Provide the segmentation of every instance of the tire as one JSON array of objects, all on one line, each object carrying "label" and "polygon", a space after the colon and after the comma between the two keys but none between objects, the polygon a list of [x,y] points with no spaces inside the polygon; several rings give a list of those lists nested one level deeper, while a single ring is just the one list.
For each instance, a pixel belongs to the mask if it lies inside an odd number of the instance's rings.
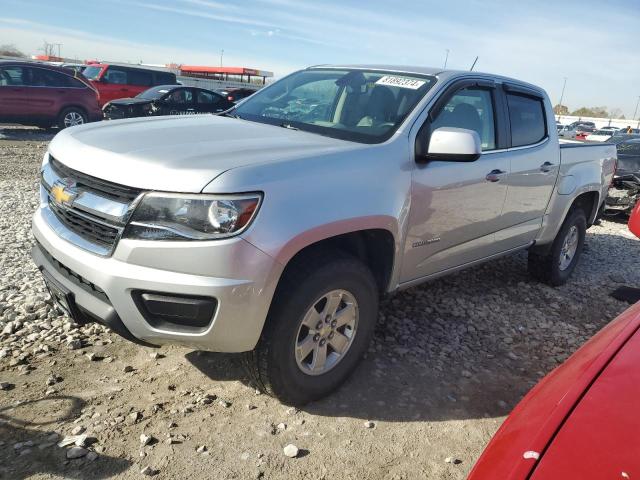
[{"label": "tire", "polygon": [[[246,354],[245,365],[251,378],[260,390],[277,398],[285,404],[302,405],[326,396],[341,385],[353,371],[366,351],[373,335],[378,313],[378,289],[371,271],[359,260],[338,252],[326,252],[293,264],[280,282],[259,343],[253,351]],[[318,329],[327,307],[330,311],[329,300],[324,301],[322,297],[332,292],[333,304],[341,294],[336,317],[343,319],[355,317],[355,328],[350,331],[347,325],[334,327],[334,321],[328,322]],[[321,350],[323,339],[327,354],[324,370],[314,365],[316,347]],[[306,343],[314,348],[308,356],[301,359],[304,353],[297,356],[296,352],[306,351],[295,347]],[[338,339],[345,352],[336,358],[337,351],[332,347]],[[316,324],[313,330],[302,325],[305,321]],[[343,345],[344,338],[348,339],[348,347]],[[318,314],[317,318],[311,311],[312,307]],[[313,317],[314,321],[305,320]]]},{"label": "tire", "polygon": [[[567,282],[578,262],[583,249],[586,229],[586,213],[580,208],[575,208],[569,212],[551,247],[544,250],[533,248],[529,250],[528,259],[528,271],[535,278],[552,286],[560,286]],[[565,251],[565,242],[569,236],[575,239],[575,250],[569,261]],[[568,243],[573,244],[570,238]],[[567,253],[572,252],[570,247]]]},{"label": "tire", "polygon": [[80,125],[88,123],[88,117],[85,111],[77,107],[69,107],[62,110],[59,114],[57,124],[60,130],[72,126]]}]

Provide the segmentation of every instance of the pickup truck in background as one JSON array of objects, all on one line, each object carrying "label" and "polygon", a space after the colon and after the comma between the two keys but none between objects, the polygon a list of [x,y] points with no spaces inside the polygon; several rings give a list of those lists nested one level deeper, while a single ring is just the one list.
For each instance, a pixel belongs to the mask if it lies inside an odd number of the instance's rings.
[{"label": "pickup truck in background", "polygon": [[224,352],[246,352],[247,367],[259,387],[287,403],[302,404],[328,394],[349,376],[368,347],[377,320],[378,297],[510,253],[528,249],[530,274],[555,286],[567,281],[580,257],[587,228],[595,221],[614,173],[617,152],[613,145],[559,145],[551,103],[542,89],[518,80],[487,74],[389,66],[321,66],[298,71],[265,88],[222,115],[120,120],[64,130],[52,140],[42,166],[41,203],[33,218],[34,258],[58,304],[78,322],[99,321],[132,341],[148,345],[181,344],[200,349]]}]

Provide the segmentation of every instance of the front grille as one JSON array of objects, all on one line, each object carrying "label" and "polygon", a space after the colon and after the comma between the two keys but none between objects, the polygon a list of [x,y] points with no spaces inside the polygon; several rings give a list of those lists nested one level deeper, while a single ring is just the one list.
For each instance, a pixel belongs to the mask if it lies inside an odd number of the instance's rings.
[{"label": "front grille", "polygon": [[79,172],[64,165],[50,155],[49,160],[52,168],[55,173],[62,178],[72,178],[82,190],[90,191],[98,195],[114,200],[125,203],[131,203],[141,192],[141,190],[134,188],[110,182]]},{"label": "front grille", "polygon": [[36,243],[41,253],[46,257],[56,270],[59,273],[86,291],[108,303],[110,302],[104,290],[97,286],[63,264],[54,257],[36,240]]},{"label": "front grille", "polygon": [[83,238],[91,242],[105,247],[111,249],[115,244],[119,232],[117,228],[108,226],[102,223],[98,220],[92,220],[89,215],[81,214],[76,213],[72,210],[60,207],[53,202],[49,200],[49,207],[56,216],[67,228]]}]

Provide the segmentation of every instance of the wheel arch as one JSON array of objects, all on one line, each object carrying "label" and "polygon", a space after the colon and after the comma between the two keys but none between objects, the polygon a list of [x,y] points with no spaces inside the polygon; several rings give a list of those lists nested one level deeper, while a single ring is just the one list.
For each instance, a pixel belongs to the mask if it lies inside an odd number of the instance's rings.
[{"label": "wheel arch", "polygon": [[83,106],[79,104],[67,104],[61,107],[58,112],[56,118],[60,118],[60,117],[64,111],[73,108],[80,110],[88,117],[88,110]]},{"label": "wheel arch", "polygon": [[367,229],[348,231],[318,238],[311,242],[306,242],[292,253],[291,249],[284,262],[279,259],[284,265],[279,284],[289,270],[307,259],[320,253],[333,250],[355,257],[364,263],[372,271],[381,294],[387,292],[391,287],[394,269],[397,265],[396,258],[396,239],[391,230],[383,228],[367,228]]}]

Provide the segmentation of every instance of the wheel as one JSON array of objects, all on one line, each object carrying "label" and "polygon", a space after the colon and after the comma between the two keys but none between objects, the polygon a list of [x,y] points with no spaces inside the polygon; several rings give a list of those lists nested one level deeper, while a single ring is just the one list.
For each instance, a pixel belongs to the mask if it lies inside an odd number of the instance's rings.
[{"label": "wheel", "polygon": [[260,340],[255,350],[246,355],[246,368],[259,389],[290,405],[302,405],[325,396],[342,384],[354,370],[369,344],[374,331],[378,308],[378,290],[371,272],[360,260],[334,252],[315,256],[293,265],[285,274],[278,288]]},{"label": "wheel", "polygon": [[58,118],[58,127],[62,129],[73,126],[80,125],[87,123],[88,119],[86,113],[82,109],[75,107],[70,107],[63,110],[60,114]]},{"label": "wheel", "polygon": [[529,250],[528,261],[528,270],[532,276],[553,286],[563,285],[570,277],[577,264],[583,248],[586,229],[586,214],[582,209],[577,208],[570,211],[555,239],[551,247],[544,250],[533,248]]}]

